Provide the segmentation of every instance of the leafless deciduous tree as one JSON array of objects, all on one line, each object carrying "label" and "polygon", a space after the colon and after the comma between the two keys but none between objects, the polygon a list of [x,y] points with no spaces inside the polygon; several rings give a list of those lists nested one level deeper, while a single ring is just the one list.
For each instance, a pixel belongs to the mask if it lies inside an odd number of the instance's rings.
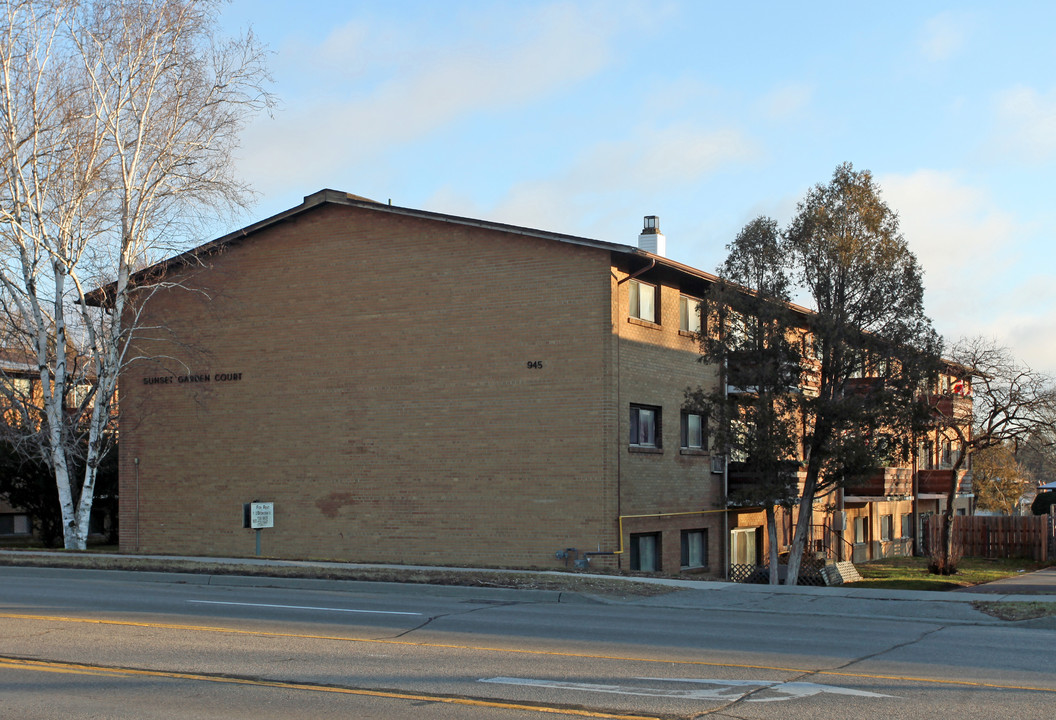
[{"label": "leafless deciduous tree", "polygon": [[[41,388],[32,412],[24,412],[28,432],[54,471],[63,517],[65,546],[85,547],[98,462],[106,447],[114,419],[115,391],[141,307],[151,288],[129,282],[135,270],[194,240],[195,221],[212,213],[229,213],[245,205],[249,190],[233,176],[232,154],[246,120],[269,103],[265,52],[250,34],[229,40],[217,35],[218,3],[210,0],[5,0],[0,9],[0,302],[11,343],[24,352]],[[104,284],[107,288],[103,309],[85,302],[87,292]],[[84,467],[83,477],[73,477],[74,467]]]},{"label": "leafless deciduous tree", "polygon": [[958,474],[972,455],[986,449],[1019,442],[1056,429],[1056,389],[1051,378],[1020,363],[1008,349],[987,338],[961,339],[949,352],[949,358],[963,367],[972,377],[972,420],[970,424],[953,414],[943,415],[939,405],[934,408],[939,428],[956,438],[959,451],[954,455],[952,478],[945,505],[941,557],[936,569],[946,573],[955,571],[952,528]]}]

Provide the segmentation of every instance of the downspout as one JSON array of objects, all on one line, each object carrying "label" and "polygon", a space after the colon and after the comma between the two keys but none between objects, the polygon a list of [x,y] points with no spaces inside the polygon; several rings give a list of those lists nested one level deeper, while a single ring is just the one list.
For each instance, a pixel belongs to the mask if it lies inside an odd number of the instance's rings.
[{"label": "downspout", "polygon": [[655,267],[656,261],[655,257],[650,259],[650,264],[636,272],[622,279],[617,281],[617,286],[636,278]]},{"label": "downspout", "polygon": [[[723,522],[724,532],[723,537],[724,559],[724,579],[730,581],[730,566],[731,562],[730,551],[730,540],[728,492],[728,475],[729,455],[728,448],[724,448],[725,452],[723,458],[723,505],[724,509]],[[724,408],[728,408],[728,395],[729,387],[725,364],[726,360],[724,351],[723,358],[723,368],[720,374],[720,380],[723,386]],[[724,410],[724,420],[726,411]]]},{"label": "downspout", "polygon": [[912,538],[912,556],[917,557],[922,556],[922,550],[919,543],[921,531],[919,525],[920,521],[919,504],[919,468],[918,463],[919,439],[915,432],[912,436],[911,456],[912,460],[912,504],[911,508],[912,518],[911,526]]},{"label": "downspout", "polygon": [[[842,485],[836,489],[836,510],[843,517],[842,524],[843,530],[837,531],[831,529],[832,535],[838,535],[841,540],[835,543],[837,547],[836,558],[837,562],[846,560],[843,539],[843,534],[846,530],[846,517],[845,512],[844,489]],[[829,540],[831,543],[832,539],[830,536]]]},{"label": "downspout", "polygon": [[135,495],[136,499],[136,552],[140,552],[140,490],[139,467],[140,460],[138,456],[134,458],[135,474],[135,479],[136,491]]}]

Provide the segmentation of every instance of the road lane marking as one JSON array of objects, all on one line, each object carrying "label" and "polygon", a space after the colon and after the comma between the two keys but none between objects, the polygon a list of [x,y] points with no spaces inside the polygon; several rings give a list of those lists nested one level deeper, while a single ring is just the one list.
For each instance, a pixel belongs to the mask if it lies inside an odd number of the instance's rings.
[{"label": "road lane marking", "polygon": [[400,615],[407,616],[422,616],[423,613],[414,612],[369,610],[326,607],[300,606],[273,604],[253,603],[222,601],[200,600],[188,600],[189,603],[234,606],[268,608],[323,611],[368,614]]},{"label": "road lane marking", "polygon": [[640,714],[630,715],[548,705],[539,705],[405,692],[374,690],[246,678],[125,668],[109,668],[79,664],[0,657],[0,669],[112,677],[150,677],[293,690],[426,702],[431,702],[480,707],[612,720],[663,720],[658,717]]},{"label": "road lane marking", "polygon": [[793,681],[705,679],[687,678],[633,678],[640,682],[696,684],[704,687],[677,688],[639,685],[586,683],[525,678],[497,677],[483,679],[479,682],[611,694],[689,700],[736,702],[761,690],[779,693],[777,697],[748,697],[747,702],[772,702],[806,698],[823,693],[870,698],[898,698],[896,696],[814,683]]},{"label": "road lane marking", "polygon": [[153,629],[206,632],[244,636],[299,639],[425,648],[526,655],[534,656],[649,663],[698,667],[708,667],[774,671],[799,675],[807,674],[877,680],[888,680],[926,684],[1008,690],[1019,690],[1056,694],[1056,688],[1005,684],[963,680],[850,672],[846,671],[693,660],[669,659],[525,649],[422,642],[405,640],[383,639],[247,630],[234,628],[168,623],[160,623],[12,613],[0,613],[0,618],[59,622]]}]

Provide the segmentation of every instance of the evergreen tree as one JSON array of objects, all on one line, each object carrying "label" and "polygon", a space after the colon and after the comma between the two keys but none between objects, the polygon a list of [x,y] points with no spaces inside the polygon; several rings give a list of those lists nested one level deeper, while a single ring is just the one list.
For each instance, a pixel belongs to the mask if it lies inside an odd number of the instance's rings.
[{"label": "evergreen tree", "polygon": [[776,222],[762,216],[747,224],[728,247],[728,256],[718,271],[723,280],[714,285],[706,302],[711,308],[716,331],[701,335],[701,360],[720,365],[722,382],[719,391],[687,390],[687,405],[709,415],[717,444],[731,460],[728,469],[732,481],[729,502],[734,505],[765,508],[769,543],[770,583],[778,583],[776,506],[790,507],[797,494],[796,427],[798,394],[789,391],[800,386],[802,324],[789,305],[789,283],[781,261],[784,254]]},{"label": "evergreen tree", "polygon": [[885,205],[869,171],[855,171],[849,163],[837,167],[828,185],[818,185],[808,191],[785,235],[794,279],[810,299],[814,313],[809,322],[817,379],[810,393],[803,394],[805,473],[789,561],[788,584],[795,584],[813,516],[814,500],[828,490],[869,476],[894,459],[908,459],[913,436],[927,421],[927,409],[920,401],[921,382],[938,370],[941,344],[923,309],[923,286],[921,269],[901,234],[896,213]]}]

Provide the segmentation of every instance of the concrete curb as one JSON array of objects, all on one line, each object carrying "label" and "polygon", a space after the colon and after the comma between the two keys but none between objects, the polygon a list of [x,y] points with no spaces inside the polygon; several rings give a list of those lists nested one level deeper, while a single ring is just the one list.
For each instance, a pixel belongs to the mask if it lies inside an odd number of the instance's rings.
[{"label": "concrete curb", "polygon": [[[671,595],[617,599],[593,595],[588,592],[500,588],[491,587],[315,578],[291,578],[260,575],[235,575],[222,572],[225,565],[330,569],[366,569],[476,573],[502,572],[569,577],[565,572],[423,566],[280,560],[261,558],[234,558],[86,553],[75,553],[73,557],[136,559],[161,562],[176,561],[215,566],[215,572],[157,571],[63,568],[72,576],[102,578],[107,573],[134,574],[139,581],[246,587],[273,587],[313,590],[337,590],[382,593],[414,593],[461,597],[482,593],[512,601],[632,604],[654,607],[748,610],[744,603],[824,602],[844,605],[858,601],[865,605],[886,601],[931,608],[967,606],[975,602],[1056,602],[1056,584],[1053,594],[1022,594],[1014,591],[1023,584],[1023,577],[1012,578],[1004,587],[1001,582],[991,584],[986,592],[892,590],[835,586],[827,587],[740,584],[720,581],[575,573],[575,577],[657,584],[682,591]],[[0,556],[70,558],[71,553],[47,551],[0,550]],[[1036,623],[1036,627],[1047,627],[1044,621],[1051,620],[1056,629],[1056,617],[1013,623]],[[912,613],[902,613],[894,617],[912,618]],[[1013,624],[995,618],[996,623]]]}]

